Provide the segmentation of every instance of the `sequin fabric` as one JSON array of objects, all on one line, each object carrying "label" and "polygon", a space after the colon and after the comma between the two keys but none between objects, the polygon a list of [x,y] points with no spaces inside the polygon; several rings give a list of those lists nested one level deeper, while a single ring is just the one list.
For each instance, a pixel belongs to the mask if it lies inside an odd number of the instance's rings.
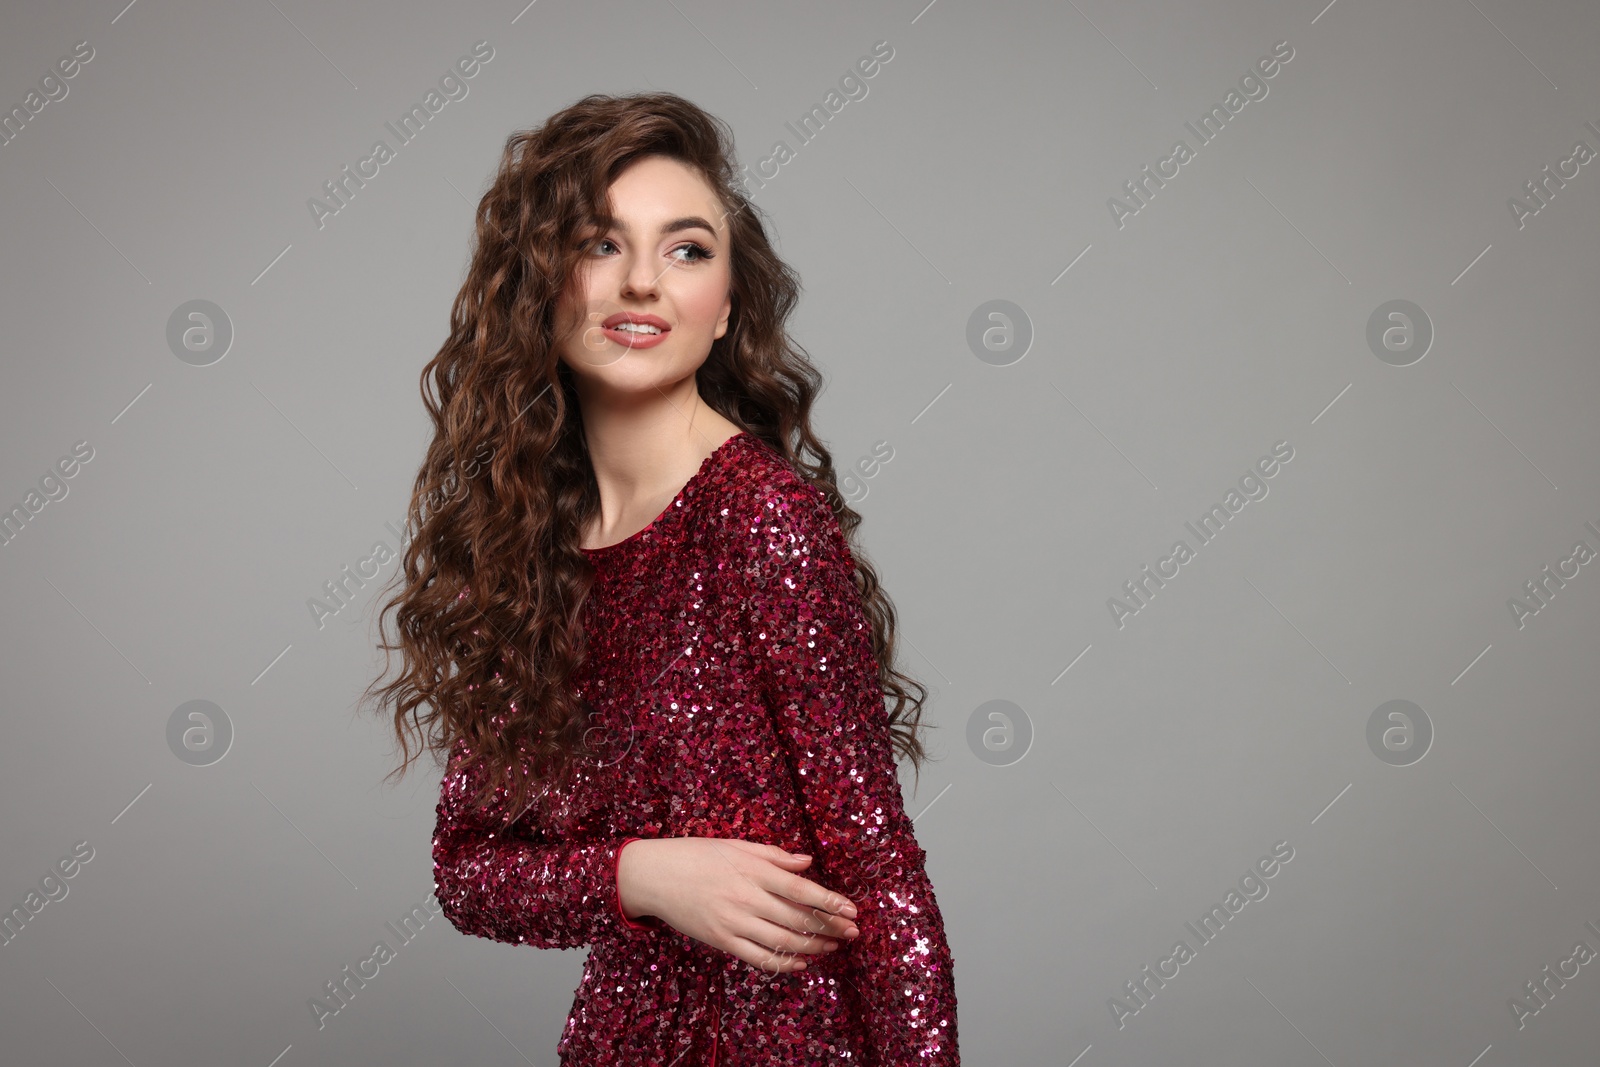
[{"label": "sequin fabric", "polygon": [[[557,1051],[563,1067],[816,1067],[840,1065],[959,1067],[953,965],[938,906],[902,799],[868,624],[851,578],[855,561],[824,497],[762,439],[743,431],[718,446],[656,522],[615,545],[585,551],[597,581],[582,610],[590,652],[575,682],[595,710],[589,741],[600,757],[586,760],[559,794],[547,786],[504,834],[490,812],[471,809],[478,768],[461,771],[462,747],[452,753],[441,787],[433,849],[436,894],[449,921],[466,934],[543,948],[591,947]],[[619,850],[631,839],[690,836],[744,839],[814,856],[801,875],[845,894],[857,905],[860,935],[829,954],[807,955],[805,970],[776,975],[681,933],[653,916],[630,921],[621,911],[615,880]]]}]

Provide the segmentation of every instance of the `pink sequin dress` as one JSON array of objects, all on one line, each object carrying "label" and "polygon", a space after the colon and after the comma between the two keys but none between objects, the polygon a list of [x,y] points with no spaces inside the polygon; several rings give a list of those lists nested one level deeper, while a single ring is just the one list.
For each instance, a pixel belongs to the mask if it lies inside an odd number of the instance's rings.
[{"label": "pink sequin dress", "polygon": [[[582,611],[591,651],[576,682],[595,710],[590,744],[603,755],[585,762],[559,797],[547,788],[507,833],[469,807],[479,768],[460,772],[458,744],[441,785],[433,849],[437,898],[450,922],[464,933],[543,948],[591,947],[558,1051],[563,1067],[815,1067],[839,1065],[958,1067],[953,962],[924,860],[903,805],[870,635],[851,577],[854,565],[843,533],[821,494],[761,438],[742,431],[718,446],[656,522],[621,543],[584,552],[597,570],[596,584]],[[832,953],[806,956],[807,970],[776,975],[689,937],[651,916],[635,922],[622,915],[616,888],[617,854],[630,839],[684,837],[740,838],[814,856],[801,875],[843,893],[857,905],[859,936]]]}]

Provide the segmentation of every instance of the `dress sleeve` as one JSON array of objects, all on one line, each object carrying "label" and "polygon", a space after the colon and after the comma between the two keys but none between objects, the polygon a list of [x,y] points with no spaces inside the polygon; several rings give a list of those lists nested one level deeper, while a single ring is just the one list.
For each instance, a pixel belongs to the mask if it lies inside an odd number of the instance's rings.
[{"label": "dress sleeve", "polygon": [[735,525],[741,544],[731,555],[764,697],[791,758],[794,776],[820,854],[803,875],[847,895],[857,905],[859,937],[841,945],[864,1005],[871,1064],[955,1067],[959,1064],[953,966],[942,919],[902,797],[871,634],[853,579],[855,564],[840,526],[818,489],[786,479],[762,488]]},{"label": "dress sleeve", "polygon": [[435,894],[447,919],[461,932],[498,941],[544,948],[572,948],[590,945],[609,932],[652,929],[652,924],[632,921],[623,914],[617,891],[617,866],[621,850],[634,837],[578,843],[551,843],[538,830],[528,831],[522,819],[503,830],[500,819],[507,789],[501,785],[487,811],[475,808],[472,803],[482,780],[483,764],[462,771],[466,743],[457,742],[441,784],[433,846]]}]

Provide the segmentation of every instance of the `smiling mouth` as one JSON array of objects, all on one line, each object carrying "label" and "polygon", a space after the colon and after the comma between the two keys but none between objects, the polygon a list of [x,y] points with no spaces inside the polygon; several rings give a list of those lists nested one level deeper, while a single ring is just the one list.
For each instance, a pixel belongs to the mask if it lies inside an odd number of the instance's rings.
[{"label": "smiling mouth", "polygon": [[663,343],[672,328],[664,322],[634,321],[617,316],[621,320],[601,325],[601,332],[609,342],[629,350],[643,350],[653,348]]}]

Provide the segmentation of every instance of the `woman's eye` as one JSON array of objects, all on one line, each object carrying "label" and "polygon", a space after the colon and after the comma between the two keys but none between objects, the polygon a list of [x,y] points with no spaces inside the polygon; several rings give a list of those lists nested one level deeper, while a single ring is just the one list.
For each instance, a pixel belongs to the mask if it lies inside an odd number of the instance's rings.
[{"label": "woman's eye", "polygon": [[714,254],[711,250],[700,244],[692,242],[673,250],[674,253],[694,253],[693,258],[686,258],[679,260],[683,262],[698,262],[714,258]]},{"label": "woman's eye", "polygon": [[[702,262],[714,258],[715,254],[712,250],[698,243],[692,242],[672,250],[669,254],[677,258],[677,262],[686,263]],[[593,254],[606,255],[616,248],[615,242],[605,237],[593,238],[585,244],[585,248]]]}]

